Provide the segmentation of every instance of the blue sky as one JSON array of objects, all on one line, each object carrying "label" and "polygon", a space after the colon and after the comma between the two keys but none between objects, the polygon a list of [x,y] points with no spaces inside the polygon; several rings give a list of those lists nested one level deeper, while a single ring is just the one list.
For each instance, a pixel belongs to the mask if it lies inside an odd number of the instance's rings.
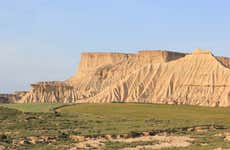
[{"label": "blue sky", "polygon": [[185,52],[190,52],[197,47],[205,49],[211,49],[215,55],[221,55],[230,56],[230,0],[192,0],[188,1],[184,0],[64,0],[0,0],[0,93],[10,92],[28,89],[30,83],[39,81],[60,80],[65,80],[76,72],[77,65],[80,59],[80,53],[85,51],[122,52],[135,52],[141,49],[164,49]]}]

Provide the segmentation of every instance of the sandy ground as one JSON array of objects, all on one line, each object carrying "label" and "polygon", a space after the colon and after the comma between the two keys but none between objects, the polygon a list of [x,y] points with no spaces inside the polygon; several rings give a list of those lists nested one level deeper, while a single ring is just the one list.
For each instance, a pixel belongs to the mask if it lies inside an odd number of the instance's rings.
[{"label": "sandy ground", "polygon": [[105,147],[105,142],[109,141],[114,142],[119,142],[130,143],[135,142],[150,141],[148,142],[154,141],[152,142],[156,141],[158,143],[151,145],[142,145],[134,147],[128,147],[121,150],[132,150],[151,149],[157,149],[175,147],[186,147],[190,145],[191,144],[190,142],[194,140],[194,139],[184,136],[163,136],[157,135],[155,136],[145,136],[134,138],[125,138],[113,139],[109,139],[109,140],[104,138],[94,139],[87,139],[86,141],[80,142],[74,145],[72,149],[71,147],[71,150],[84,149],[103,149],[104,145]]}]

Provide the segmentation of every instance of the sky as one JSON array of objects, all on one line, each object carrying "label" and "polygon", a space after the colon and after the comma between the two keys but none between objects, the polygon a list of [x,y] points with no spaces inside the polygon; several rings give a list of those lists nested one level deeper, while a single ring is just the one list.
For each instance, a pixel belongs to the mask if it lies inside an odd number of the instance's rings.
[{"label": "sky", "polygon": [[76,73],[77,66],[80,60],[80,52],[136,52],[141,49],[156,50],[160,49],[184,52],[191,52],[194,48],[210,49],[215,55],[222,56],[230,56],[230,0],[192,0],[188,1],[184,0],[0,0],[0,93],[7,93],[30,89],[30,84],[39,81],[63,81]]}]

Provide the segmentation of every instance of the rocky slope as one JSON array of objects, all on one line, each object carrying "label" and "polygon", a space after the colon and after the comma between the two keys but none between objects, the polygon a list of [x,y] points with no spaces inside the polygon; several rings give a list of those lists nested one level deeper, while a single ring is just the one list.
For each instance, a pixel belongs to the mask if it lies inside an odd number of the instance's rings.
[{"label": "rocky slope", "polygon": [[[81,63],[80,62],[78,71],[76,75],[68,80],[66,81],[76,88],[80,99],[84,99],[93,96],[97,94],[107,87],[123,79],[128,75],[137,70],[148,64],[168,62],[169,61],[177,59],[186,56],[182,53],[171,52],[167,51],[140,51],[136,54],[116,54],[118,53],[106,54],[110,57],[108,58],[113,57],[113,61],[106,61],[102,63],[97,63],[100,62],[96,59],[105,59],[105,54],[96,53],[92,53],[88,54],[90,56],[84,56],[87,54],[83,54]],[[90,62],[93,64],[98,64],[94,66],[95,67],[90,66],[88,62]],[[86,94],[83,93],[88,93]]]},{"label": "rocky slope", "polygon": [[230,58],[226,57],[216,57],[225,67],[230,68]]},{"label": "rocky slope", "polygon": [[19,103],[34,103],[38,102],[45,103],[54,103],[58,102],[67,103],[71,103],[75,101],[77,99],[76,94],[77,93],[73,86],[69,85],[64,82],[60,82],[56,81],[57,82],[42,82],[36,83],[31,85],[33,89],[25,94],[24,96],[20,98]]},{"label": "rocky slope", "polygon": [[0,103],[13,103],[15,99],[14,95],[10,94],[0,94]]},{"label": "rocky slope", "polygon": [[10,102],[9,99],[9,95],[7,94],[0,94],[0,103],[9,103]]},{"label": "rocky slope", "polygon": [[188,55],[183,58],[167,63],[152,64],[148,65],[126,77],[126,78],[118,83],[111,86],[94,97],[87,100],[87,102],[103,103],[104,102],[138,102],[151,103],[174,104],[186,104],[190,105],[213,106],[230,106],[230,70],[217,60],[210,52],[206,51],[201,51],[197,50],[190,55]]},{"label": "rocky slope", "polygon": [[109,102],[139,102],[154,103],[177,104],[184,104],[208,106],[230,106],[230,87],[229,89],[230,81],[230,69],[230,58],[213,56],[209,51],[196,50],[192,54],[188,54],[166,51],[148,51],[140,51],[136,54],[108,53],[83,53],[81,56],[81,60],[76,75],[63,82],[43,82],[32,84],[32,90],[28,92],[20,98],[19,103],[38,102],[90,102],[96,103]]},{"label": "rocky slope", "polygon": [[81,60],[76,75],[64,82],[44,82],[36,83],[31,85],[33,89],[24,96],[19,100],[20,103],[37,102],[74,102],[95,96],[107,87],[121,80],[134,71],[139,69],[147,64],[167,62],[185,56],[185,54],[181,53],[172,52],[166,51],[139,51],[138,54],[107,53],[83,53],[81,56]]}]

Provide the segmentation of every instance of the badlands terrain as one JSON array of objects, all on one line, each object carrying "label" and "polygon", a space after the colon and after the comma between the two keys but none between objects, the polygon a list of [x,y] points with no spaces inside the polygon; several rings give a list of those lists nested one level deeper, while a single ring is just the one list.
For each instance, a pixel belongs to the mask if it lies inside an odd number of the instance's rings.
[{"label": "badlands terrain", "polygon": [[45,149],[50,150],[54,149],[67,150],[65,149],[76,150],[80,149],[117,150],[166,149],[215,150],[230,149],[230,120],[229,116],[230,112],[230,58],[226,57],[219,57],[215,56],[209,51],[197,49],[190,53],[182,53],[167,51],[140,51],[136,54],[108,53],[83,53],[76,74],[65,81],[57,81],[33,83],[31,91],[21,91],[10,94],[0,94],[0,150],[9,149],[36,149],[41,150]]},{"label": "badlands terrain", "polygon": [[215,56],[209,51],[197,49],[190,54],[166,51],[140,51],[136,54],[108,53],[83,53],[81,56],[81,60],[76,75],[64,81],[42,82],[31,84],[32,88],[30,91],[17,92],[13,94],[4,95],[0,95],[0,101],[4,102],[25,103],[100,103],[123,102],[148,103],[167,104],[177,104],[194,105],[216,107],[226,107],[230,106],[230,58],[224,57],[219,57]]}]

